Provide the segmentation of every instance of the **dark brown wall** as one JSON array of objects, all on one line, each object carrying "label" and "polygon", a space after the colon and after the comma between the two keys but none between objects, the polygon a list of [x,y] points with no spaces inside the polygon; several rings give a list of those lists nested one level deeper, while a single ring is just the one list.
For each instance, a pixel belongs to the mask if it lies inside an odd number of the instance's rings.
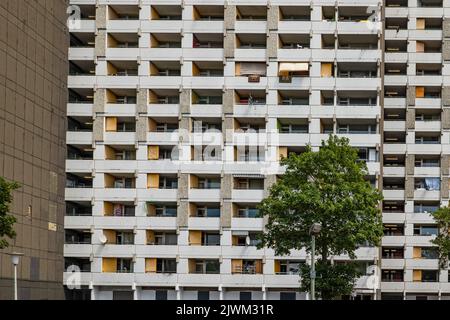
[{"label": "dark brown wall", "polygon": [[[63,235],[65,170],[64,165],[65,154],[66,100],[67,59],[68,37],[66,32],[67,4],[65,0],[0,0],[0,176],[19,182],[22,188],[14,194],[13,212],[19,221],[16,225],[17,238],[10,242],[14,245],[0,252],[0,299],[12,299],[12,267],[10,259],[4,252],[17,251],[25,253],[19,265],[19,299],[63,299],[62,275],[63,271]],[[49,230],[49,223],[57,223],[57,232]]]}]

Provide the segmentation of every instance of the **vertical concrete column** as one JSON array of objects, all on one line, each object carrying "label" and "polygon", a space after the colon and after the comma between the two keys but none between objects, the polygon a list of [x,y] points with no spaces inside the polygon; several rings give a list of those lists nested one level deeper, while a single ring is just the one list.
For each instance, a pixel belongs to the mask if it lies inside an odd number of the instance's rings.
[{"label": "vertical concrete column", "polygon": [[444,155],[441,155],[441,175],[449,175],[450,173],[450,155],[446,154],[442,154]]},{"label": "vertical concrete column", "polygon": [[139,89],[137,92],[137,117],[136,136],[138,142],[145,142],[147,139],[147,134],[149,130],[148,117],[147,118],[148,96],[148,89]]},{"label": "vertical concrete column", "polygon": [[106,98],[106,89],[98,89],[94,92],[93,119],[93,143],[104,140],[104,117],[97,115],[105,112]]},{"label": "vertical concrete column", "polygon": [[407,108],[406,119],[406,127],[407,129],[414,130],[415,128],[415,109],[413,108]]},{"label": "vertical concrete column", "polygon": [[227,58],[234,58],[234,53],[236,46],[236,38],[234,33],[236,20],[237,10],[236,5],[226,5],[224,11],[224,56],[227,60]]},{"label": "vertical concrete column", "polygon": [[182,89],[180,93],[180,115],[189,114],[190,114],[191,100],[191,90],[189,89]]},{"label": "vertical concrete column", "polygon": [[441,198],[446,199],[450,198],[449,197],[449,177],[445,176],[441,177]]},{"label": "vertical concrete column", "polygon": [[100,88],[102,89],[96,89],[96,91],[94,93],[94,101],[93,110],[94,114],[103,113],[105,112],[106,98],[106,89]]},{"label": "vertical concrete column", "polygon": [[450,108],[446,107],[445,106],[442,110],[442,117],[441,119],[442,129],[446,129],[444,130],[450,129]]},{"label": "vertical concrete column", "polygon": [[407,105],[409,106],[413,106],[415,105],[416,93],[416,88],[412,86],[408,86],[407,89]]},{"label": "vertical concrete column", "polygon": [[[415,155],[413,154],[408,154],[406,155],[405,166],[405,171],[407,176],[413,176],[414,176],[415,164]],[[412,178],[414,177],[410,177]]]},{"label": "vertical concrete column", "polygon": [[189,174],[185,173],[178,173],[178,203],[177,224],[178,227],[188,227],[189,208],[189,204],[188,200],[189,194]]},{"label": "vertical concrete column", "polygon": [[411,200],[414,198],[414,177],[412,176],[407,176],[405,179],[405,195],[406,199]]},{"label": "vertical concrete column", "polygon": [[442,89],[442,102],[443,106],[450,106],[450,86],[444,86]]},{"label": "vertical concrete column", "polygon": [[177,227],[180,228],[186,228],[188,227],[189,209],[189,203],[187,199],[183,199],[178,201],[177,220]]},{"label": "vertical concrete column", "polygon": [[444,39],[443,44],[442,50],[442,54],[443,60],[448,61],[450,60],[450,39]]},{"label": "vertical concrete column", "polygon": [[267,38],[267,56],[269,59],[273,59],[277,58],[278,48],[278,33],[274,31],[270,31]]},{"label": "vertical concrete column", "polygon": [[105,30],[98,30],[96,31],[95,44],[95,50],[94,54],[96,58],[102,57],[106,57],[107,39],[107,35]]},{"label": "vertical concrete column", "polygon": [[232,174],[223,174],[221,181],[222,208],[221,217],[221,228],[231,228],[231,223],[233,207],[232,200],[233,178]]},{"label": "vertical concrete column", "polygon": [[224,25],[225,31],[232,30],[234,30],[236,21],[237,11],[236,5],[226,5],[224,9]]},{"label": "vertical concrete column", "polygon": [[107,25],[108,15],[108,6],[103,4],[99,5],[97,5],[96,10],[96,29],[98,30],[102,29],[106,29]]},{"label": "vertical concrete column", "polygon": [[227,89],[224,91],[223,98],[223,112],[225,115],[229,114],[233,114],[234,110],[234,90],[232,89]]},{"label": "vertical concrete column", "polygon": [[95,117],[93,124],[93,143],[97,142],[104,141],[104,124],[105,118],[102,116],[97,116],[99,117]]},{"label": "vertical concrete column", "polygon": [[236,39],[234,31],[227,31],[224,37],[224,56],[227,60],[229,58],[234,58],[236,45]]},{"label": "vertical concrete column", "polygon": [[445,17],[443,21],[443,37],[446,38],[450,38],[450,19],[449,17]]},{"label": "vertical concrete column", "polygon": [[233,141],[234,125],[234,119],[232,116],[228,115],[229,116],[224,116],[223,123],[223,134],[224,142],[226,143],[230,143],[230,145]]},{"label": "vertical concrete column", "polygon": [[278,23],[280,19],[280,11],[279,6],[275,5],[270,5],[268,9],[267,18],[267,24],[268,30],[269,32],[273,30],[278,30]]}]

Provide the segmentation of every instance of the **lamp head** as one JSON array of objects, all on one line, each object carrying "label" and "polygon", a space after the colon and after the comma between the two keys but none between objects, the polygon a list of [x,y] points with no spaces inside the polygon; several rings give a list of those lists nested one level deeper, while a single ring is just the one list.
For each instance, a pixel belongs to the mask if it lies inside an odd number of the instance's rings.
[{"label": "lamp head", "polygon": [[19,264],[20,257],[23,256],[23,253],[20,253],[15,252],[11,253],[11,260],[13,265],[16,266]]},{"label": "lamp head", "polygon": [[313,223],[310,228],[310,235],[318,235],[320,232],[322,227],[320,223]]}]

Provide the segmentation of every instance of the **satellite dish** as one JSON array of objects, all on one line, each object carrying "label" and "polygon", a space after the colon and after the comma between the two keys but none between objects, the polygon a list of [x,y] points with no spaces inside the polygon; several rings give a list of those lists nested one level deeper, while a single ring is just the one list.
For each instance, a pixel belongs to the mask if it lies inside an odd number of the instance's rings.
[{"label": "satellite dish", "polygon": [[249,236],[247,236],[246,239],[246,245],[249,246],[250,246],[251,242],[249,241],[251,241]]},{"label": "satellite dish", "polygon": [[106,244],[108,240],[107,239],[105,235],[103,234],[102,233],[99,237],[100,242],[104,245],[105,244]]}]

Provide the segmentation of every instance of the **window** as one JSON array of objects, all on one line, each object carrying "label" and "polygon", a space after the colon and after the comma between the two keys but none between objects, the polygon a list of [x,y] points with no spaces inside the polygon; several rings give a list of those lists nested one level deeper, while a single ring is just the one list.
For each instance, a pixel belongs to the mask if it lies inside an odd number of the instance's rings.
[{"label": "window", "polygon": [[286,260],[284,261],[280,261],[280,269],[279,274],[290,275],[298,275],[300,272],[300,265],[301,263],[297,261],[292,261]]},{"label": "window", "polygon": [[385,282],[401,282],[403,281],[404,271],[402,270],[382,270],[382,281]]},{"label": "window", "polygon": [[210,246],[219,246],[220,244],[220,234],[216,233],[204,233],[203,236],[203,244],[201,245]]},{"label": "window", "polygon": [[435,270],[423,270],[421,271],[422,275],[422,282],[437,282],[438,280],[438,272]]},{"label": "window", "polygon": [[438,233],[438,228],[435,226],[428,226],[414,225],[414,235],[423,236],[428,236],[437,235]]},{"label": "window", "polygon": [[424,189],[428,191],[433,191],[440,190],[440,178],[435,177],[437,178],[426,178],[416,179],[415,182],[415,189]]},{"label": "window", "polygon": [[168,300],[168,293],[165,289],[164,291],[162,290],[157,290],[155,293],[155,300]]},{"label": "window", "polygon": [[296,293],[294,292],[281,292],[280,295],[280,300],[296,300]]},{"label": "window", "polygon": [[121,245],[130,245],[134,244],[134,233],[132,232],[117,232],[116,237],[116,244]]},{"label": "window", "polygon": [[157,273],[176,273],[176,260],[174,259],[157,259]]},{"label": "window", "polygon": [[208,291],[198,291],[198,300],[201,301],[205,301],[210,300],[210,292]]},{"label": "window", "polygon": [[252,300],[252,293],[250,292],[240,292],[240,300]]},{"label": "window", "polygon": [[162,206],[160,207],[156,207],[155,211],[155,215],[159,217],[176,217],[177,215],[177,207],[175,206]]},{"label": "window", "polygon": [[132,273],[133,271],[133,264],[131,259],[126,259],[120,258],[118,259],[117,260],[117,272],[120,273]]},{"label": "window", "polygon": [[432,247],[425,247],[421,248],[421,257],[425,259],[438,259],[439,257],[437,249]]},{"label": "window", "polygon": [[195,269],[194,273],[201,274],[219,274],[220,272],[220,264],[218,260],[195,260]]}]

